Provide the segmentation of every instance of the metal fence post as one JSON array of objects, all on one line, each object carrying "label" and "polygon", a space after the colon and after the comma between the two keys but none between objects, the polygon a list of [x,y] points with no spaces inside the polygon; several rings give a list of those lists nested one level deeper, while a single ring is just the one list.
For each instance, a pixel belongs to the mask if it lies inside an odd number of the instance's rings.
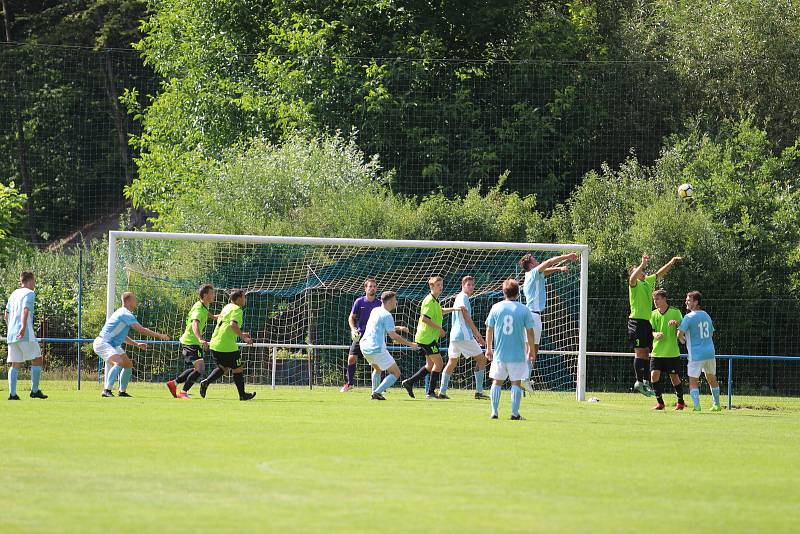
[{"label": "metal fence post", "polygon": [[733,358],[728,357],[728,410],[731,410],[732,406],[732,395],[733,373]]}]

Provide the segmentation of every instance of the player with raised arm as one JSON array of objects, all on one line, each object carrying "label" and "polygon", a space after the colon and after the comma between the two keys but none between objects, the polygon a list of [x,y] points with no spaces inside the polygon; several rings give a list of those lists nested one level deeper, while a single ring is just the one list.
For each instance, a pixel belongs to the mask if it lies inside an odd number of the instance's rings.
[{"label": "player with raised arm", "polygon": [[138,303],[136,295],[132,292],[124,292],[122,296],[122,305],[108,318],[97,337],[93,342],[93,351],[111,367],[106,373],[102,397],[114,397],[111,389],[119,376],[120,381],[119,390],[119,397],[132,397],[127,392],[127,387],[132,375],[133,362],[122,348],[123,343],[142,349],[147,349],[147,343],[134,341],[128,335],[129,330],[132,329],[143,335],[163,340],[169,340],[169,336],[149,329],[140,324],[133,313]]},{"label": "player with raised arm", "polygon": [[475,293],[475,279],[471,276],[463,276],[461,283],[461,291],[454,300],[454,311],[452,317],[452,324],[450,332],[450,343],[448,351],[448,362],[442,375],[442,381],[439,396],[443,398],[447,398],[446,394],[450,378],[458,363],[459,356],[463,355],[469,358],[474,358],[476,369],[474,373],[476,390],[475,399],[484,399],[488,398],[483,392],[483,388],[485,376],[486,359],[482,347],[485,343],[483,337],[472,319],[472,309],[469,298]]},{"label": "player with raised arm", "polygon": [[[204,361],[203,352],[209,345],[204,335],[208,319],[216,320],[217,316],[210,313],[208,307],[215,297],[215,293],[212,284],[202,284],[199,289],[199,300],[194,303],[187,316],[185,330],[180,339],[180,348],[185,368],[182,373],[172,380],[168,381],[166,385],[173,397],[178,397],[186,399],[190,398],[188,392],[196,381],[204,374]],[[181,391],[177,392],[177,384],[184,384]]]},{"label": "player with raised arm", "polygon": [[[533,313],[534,329],[534,344],[532,350],[534,362],[537,355],[542,333],[542,321],[541,316],[545,309],[546,303],[546,284],[545,279],[551,275],[558,272],[564,273],[568,272],[568,266],[559,264],[565,261],[576,261],[578,257],[574,252],[555,256],[540,263],[532,254],[526,254],[519,260],[519,264],[525,273],[522,290],[526,300],[526,306]],[[534,389],[530,379],[526,378],[522,383],[522,387],[529,393],[533,393]]]},{"label": "player with raised arm", "polygon": [[665,406],[662,395],[664,390],[661,380],[661,372],[668,373],[677,397],[676,410],[683,410],[685,406],[683,395],[683,388],[680,376],[681,363],[678,342],[677,329],[683,318],[681,312],[668,304],[666,290],[660,289],[653,292],[653,300],[655,307],[651,314],[651,323],[653,330],[654,343],[650,361],[650,372],[651,384],[656,396],[657,403],[653,409],[658,410],[664,410]]},{"label": "player with raised arm", "polygon": [[426,398],[430,399],[447,398],[438,396],[435,392],[439,377],[444,366],[439,347],[439,339],[446,334],[442,327],[444,314],[452,312],[456,308],[442,308],[438,299],[443,289],[443,277],[435,276],[428,279],[430,294],[426,296],[421,305],[420,318],[418,322],[415,338],[420,354],[425,357],[426,363],[413,375],[402,383],[409,396],[414,398],[413,385],[430,373],[431,379],[427,387]]},{"label": "player with raised arm", "polygon": [[[408,332],[408,328],[395,326],[393,317],[391,312],[395,309],[397,304],[396,293],[392,291],[386,291],[381,294],[380,301],[383,305],[373,310],[366,324],[360,342],[360,351],[372,368],[372,388],[371,399],[376,400],[386,400],[382,394],[399,379],[401,373],[393,357],[389,354],[386,344],[386,335],[396,342],[416,349],[418,344],[408,341],[397,333],[398,330]],[[381,371],[387,371],[386,377],[381,381]]]},{"label": "player with raised arm", "polygon": [[206,378],[200,382],[200,396],[205,398],[208,386],[221,377],[229,370],[232,372],[234,382],[237,388],[240,400],[247,401],[256,396],[256,392],[244,392],[244,379],[241,355],[237,341],[237,337],[249,345],[253,343],[250,335],[240,330],[243,323],[243,308],[246,303],[245,292],[237,288],[230,291],[230,302],[223,308],[218,316],[209,346],[217,366]]},{"label": "player with raised arm", "polygon": [[500,398],[503,384],[506,379],[511,380],[512,413],[511,420],[523,419],[519,412],[522,395],[521,382],[529,376],[529,362],[534,363],[535,355],[532,349],[535,344],[533,315],[527,307],[518,302],[519,292],[519,283],[514,279],[508,279],[503,282],[502,289],[505,299],[492,307],[486,321],[487,330],[486,343],[486,356],[491,361],[490,378],[494,381],[490,391],[491,403],[491,419],[498,419]]},{"label": "player with raised arm", "polygon": [[18,376],[23,363],[31,361],[31,383],[30,398],[48,399],[39,387],[43,361],[39,344],[34,331],[33,322],[35,299],[35,278],[33,272],[21,272],[19,279],[20,287],[12,292],[7,302],[4,315],[8,328],[7,336],[8,350],[7,362],[11,364],[8,374],[9,394],[8,400],[20,400],[16,390]]},{"label": "player with raised arm", "polygon": [[364,334],[367,323],[371,313],[375,309],[381,306],[381,302],[376,296],[377,285],[375,279],[371,278],[367,278],[364,283],[364,287],[365,295],[356,299],[353,303],[348,319],[348,323],[350,327],[352,343],[349,350],[346,373],[346,381],[340,391],[347,392],[354,387],[354,382],[358,356],[362,356],[359,341]]},{"label": "player with raised arm", "polygon": [[720,388],[716,376],[716,370],[715,349],[713,340],[714,326],[709,314],[701,309],[702,295],[699,291],[690,291],[686,296],[685,305],[689,311],[683,318],[678,328],[678,336],[681,342],[686,344],[688,352],[689,361],[687,367],[687,373],[689,377],[690,391],[694,411],[701,411],[699,387],[699,379],[701,372],[704,373],[710,387],[713,399],[712,412],[720,411]]},{"label": "player with raised arm", "polygon": [[652,295],[657,281],[662,279],[672,268],[675,264],[681,261],[681,257],[674,257],[659,269],[655,274],[645,275],[644,270],[649,260],[649,256],[643,254],[640,264],[629,268],[628,288],[629,294],[630,313],[627,326],[629,341],[633,346],[635,355],[634,366],[636,381],[633,388],[647,397],[655,395],[648,381],[648,373],[650,354],[653,344],[653,331],[650,321],[653,308]]}]

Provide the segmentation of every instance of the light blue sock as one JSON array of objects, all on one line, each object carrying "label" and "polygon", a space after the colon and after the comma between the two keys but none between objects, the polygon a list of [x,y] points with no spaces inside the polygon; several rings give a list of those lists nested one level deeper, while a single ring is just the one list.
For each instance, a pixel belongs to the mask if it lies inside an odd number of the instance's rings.
[{"label": "light blue sock", "polygon": [[128,385],[132,376],[132,368],[125,368],[121,371],[120,378],[120,382],[119,391],[122,392],[126,391]]},{"label": "light blue sock", "polygon": [[31,377],[32,381],[31,388],[31,392],[36,393],[39,389],[39,385],[42,371],[42,367],[34,364],[31,368]]},{"label": "light blue sock", "polygon": [[441,381],[439,393],[441,394],[445,394],[448,388],[449,382],[450,377],[451,375],[447,373],[443,373],[441,376]]},{"label": "light blue sock", "polygon": [[382,374],[378,371],[374,371],[374,369],[371,375],[372,392],[375,393],[378,388],[381,382],[380,378],[380,374]]},{"label": "light blue sock", "polygon": [[16,388],[19,371],[18,367],[11,367],[8,373],[9,393],[11,397],[17,394]]},{"label": "light blue sock", "polygon": [[427,373],[424,379],[424,391],[427,392],[428,390],[431,378],[430,373]]},{"label": "light blue sock", "polygon": [[113,386],[115,382],[121,371],[122,367],[115,364],[107,374],[106,378],[105,389],[110,390]]},{"label": "light blue sock", "polygon": [[700,405],[700,396],[699,389],[690,389],[690,395],[692,399],[694,407],[699,407]]},{"label": "light blue sock", "polygon": [[512,416],[519,416],[519,408],[521,403],[522,395],[523,391],[521,387],[512,384],[511,390],[512,406]]},{"label": "light blue sock", "polygon": [[721,388],[717,387],[715,388],[711,388],[711,392],[713,397],[713,401],[714,405],[719,405],[720,403],[720,389]]},{"label": "light blue sock", "polygon": [[398,378],[393,374],[389,373],[385,378],[379,385],[375,391],[375,393],[379,393],[379,394],[384,392],[396,382]]},{"label": "light blue sock", "polygon": [[482,393],[484,388],[485,370],[475,370],[475,388],[477,393]]},{"label": "light blue sock", "polygon": [[492,415],[497,417],[498,413],[502,388],[498,385],[493,384],[490,390]]}]

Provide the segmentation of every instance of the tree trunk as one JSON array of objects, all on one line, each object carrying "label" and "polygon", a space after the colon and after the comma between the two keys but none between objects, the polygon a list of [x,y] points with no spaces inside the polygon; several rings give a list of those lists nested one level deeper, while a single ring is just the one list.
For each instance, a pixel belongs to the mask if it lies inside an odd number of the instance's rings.
[{"label": "tree trunk", "polygon": [[[28,150],[25,138],[24,125],[22,118],[22,111],[18,109],[13,110],[16,134],[16,140],[22,191],[26,196],[26,211],[27,217],[26,228],[29,242],[34,243],[36,239],[34,224],[34,209],[32,195],[32,187],[28,162]],[[6,43],[12,43],[11,30],[11,13],[8,6],[9,0],[0,0],[0,4],[3,8]],[[12,89],[14,93],[14,98],[18,93],[15,80],[12,84]]]}]

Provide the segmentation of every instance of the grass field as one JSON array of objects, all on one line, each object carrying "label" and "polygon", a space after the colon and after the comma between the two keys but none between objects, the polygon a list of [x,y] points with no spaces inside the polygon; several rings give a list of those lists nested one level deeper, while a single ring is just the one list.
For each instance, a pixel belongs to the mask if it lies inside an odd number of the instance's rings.
[{"label": "grass field", "polygon": [[207,399],[175,400],[161,384],[131,384],[132,398],[102,399],[95,384],[86,384],[80,393],[69,383],[42,382],[49,400],[1,401],[3,459],[0,480],[5,499],[0,516],[0,532],[353,532],[679,532],[687,529],[730,532],[796,532],[800,526],[800,399],[777,399],[780,409],[708,412],[709,397],[704,395],[704,412],[651,412],[651,400],[629,394],[598,394],[602,402],[579,404],[567,397],[526,397],[521,410],[527,421],[509,421],[510,395],[504,391],[500,420],[490,420],[488,404],[456,391],[451,401],[410,400],[402,390],[393,389],[385,402],[370,401],[364,389],[345,394],[326,388],[312,390],[256,388],[259,396],[249,403],[238,402],[233,385],[211,386]]}]

